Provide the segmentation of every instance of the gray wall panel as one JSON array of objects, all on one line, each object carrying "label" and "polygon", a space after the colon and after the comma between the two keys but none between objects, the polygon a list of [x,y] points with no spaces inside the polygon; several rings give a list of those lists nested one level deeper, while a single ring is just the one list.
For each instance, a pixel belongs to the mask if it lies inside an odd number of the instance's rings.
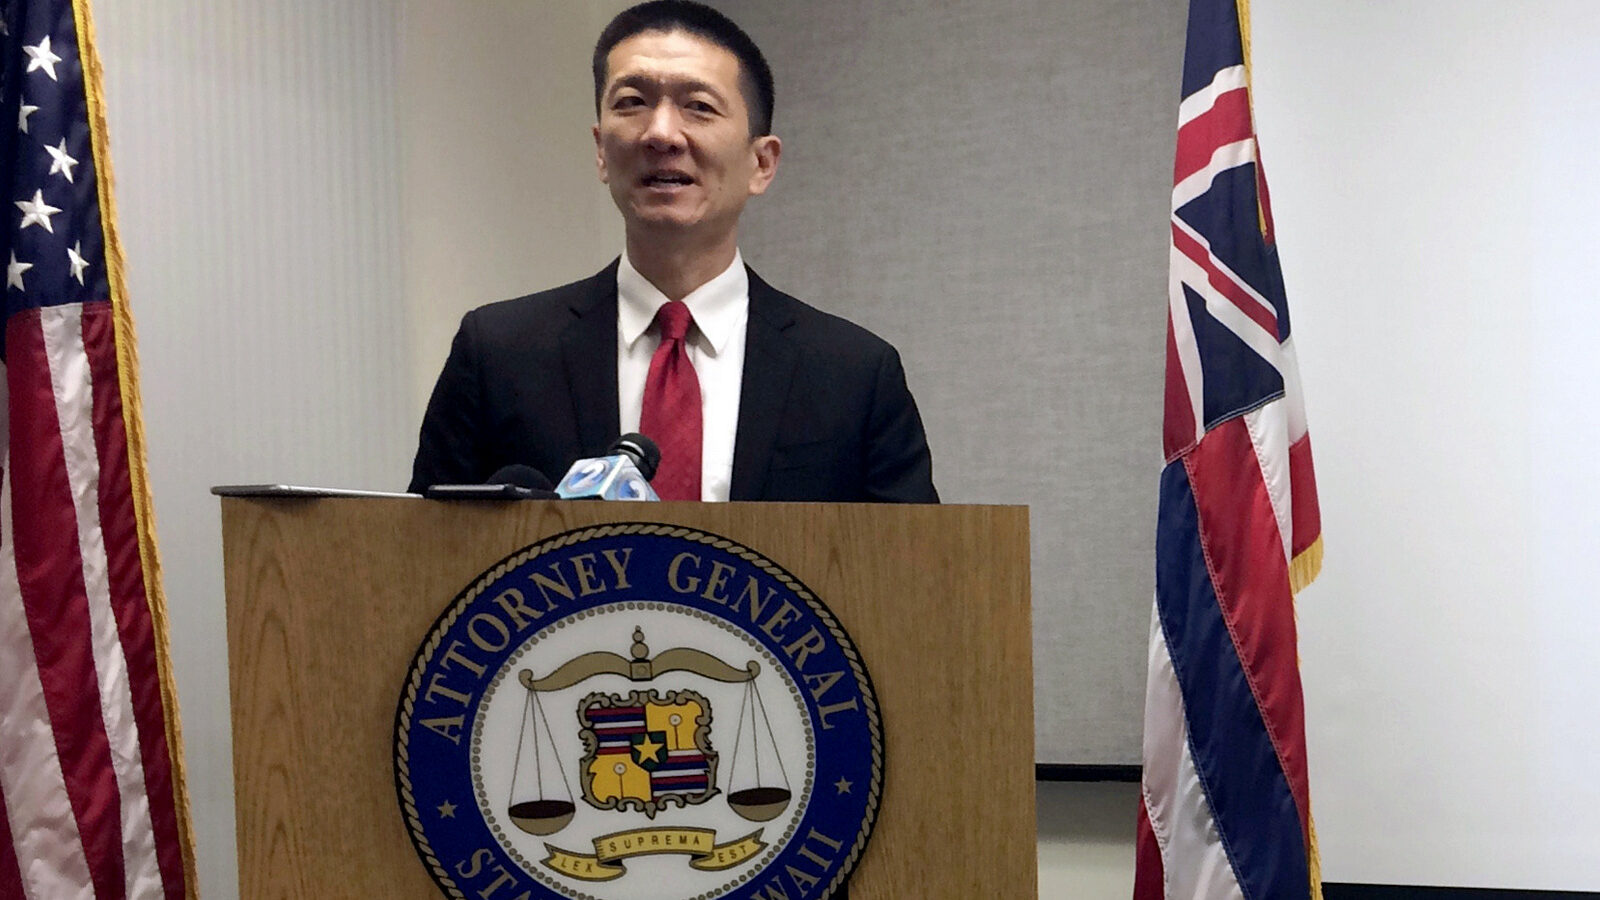
[{"label": "gray wall panel", "polygon": [[958,0],[935,5],[737,2],[720,2],[767,51],[779,79],[776,130],[786,144],[773,192],[751,204],[741,242],[748,260],[775,285],[872,328],[899,346],[929,429],[941,492],[951,502],[1030,503],[1033,527],[1037,757],[1057,763],[1134,763],[1139,755],[1160,437],[1168,207],[1185,4],[1177,0],[997,4]]}]

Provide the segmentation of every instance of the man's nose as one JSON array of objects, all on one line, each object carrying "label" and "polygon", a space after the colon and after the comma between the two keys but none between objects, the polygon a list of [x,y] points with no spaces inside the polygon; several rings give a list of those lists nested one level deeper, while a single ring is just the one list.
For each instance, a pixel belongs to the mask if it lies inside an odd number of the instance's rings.
[{"label": "man's nose", "polygon": [[683,145],[682,117],[677,105],[668,98],[664,98],[652,109],[643,138],[650,149],[666,152],[680,149]]}]

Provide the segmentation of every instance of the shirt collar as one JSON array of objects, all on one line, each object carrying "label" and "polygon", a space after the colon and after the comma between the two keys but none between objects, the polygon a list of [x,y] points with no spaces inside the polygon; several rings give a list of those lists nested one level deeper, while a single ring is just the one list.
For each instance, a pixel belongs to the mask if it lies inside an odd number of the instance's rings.
[{"label": "shirt collar", "polygon": [[[749,278],[740,253],[736,248],[735,257],[727,269],[683,298],[712,356],[718,356],[734,335],[747,314]],[[635,269],[624,250],[617,271],[619,334],[624,345],[631,349],[649,328],[661,306],[669,302],[664,294]]]}]

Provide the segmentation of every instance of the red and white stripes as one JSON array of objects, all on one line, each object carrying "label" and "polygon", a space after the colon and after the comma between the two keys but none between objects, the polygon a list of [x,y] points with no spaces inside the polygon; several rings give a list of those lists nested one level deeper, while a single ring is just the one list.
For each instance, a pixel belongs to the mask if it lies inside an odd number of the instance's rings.
[{"label": "red and white stripes", "polygon": [[162,702],[129,475],[110,304],[50,306],[17,314],[7,323],[8,453],[0,483],[0,716],[7,732],[0,744],[0,790],[20,875],[19,898],[184,896]]},{"label": "red and white stripes", "polygon": [[1135,898],[1204,898],[1208,900],[1245,900],[1229,859],[1191,752],[1183,700],[1160,625],[1158,612],[1152,610],[1142,763],[1142,825],[1152,831],[1160,854],[1145,871],[1162,875],[1159,883],[1148,883],[1143,891],[1136,890]]}]

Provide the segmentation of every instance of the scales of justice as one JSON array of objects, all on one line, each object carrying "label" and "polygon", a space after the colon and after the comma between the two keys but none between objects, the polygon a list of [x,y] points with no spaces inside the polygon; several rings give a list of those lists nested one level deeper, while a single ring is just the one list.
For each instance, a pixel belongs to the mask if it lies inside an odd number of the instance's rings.
[{"label": "scales of justice", "polygon": [[[651,657],[641,628],[634,628],[630,659],[609,651],[590,651],[567,661],[541,679],[525,668],[517,676],[527,692],[507,807],[512,823],[529,834],[548,837],[566,827],[576,815],[576,798],[540,696],[561,691],[598,676],[617,675],[636,683],[648,683],[663,675],[680,671],[725,684],[744,684],[728,777],[727,805],[738,816],[752,822],[766,822],[780,815],[792,801],[792,790],[767,711],[756,684],[761,664],[752,658],[741,670],[697,648],[677,647]],[[651,819],[663,809],[703,804],[722,792],[716,787],[719,756],[710,743],[712,710],[708,699],[692,689],[660,691],[651,688],[624,695],[592,693],[580,699],[577,712],[585,754],[577,770],[581,795],[594,809],[642,812]],[[519,788],[519,775],[531,761],[536,789]],[[546,767],[555,766],[560,791],[546,791]],[[763,754],[777,761],[777,781],[770,781],[772,765],[761,771]],[[741,754],[747,736],[751,751]]]}]

